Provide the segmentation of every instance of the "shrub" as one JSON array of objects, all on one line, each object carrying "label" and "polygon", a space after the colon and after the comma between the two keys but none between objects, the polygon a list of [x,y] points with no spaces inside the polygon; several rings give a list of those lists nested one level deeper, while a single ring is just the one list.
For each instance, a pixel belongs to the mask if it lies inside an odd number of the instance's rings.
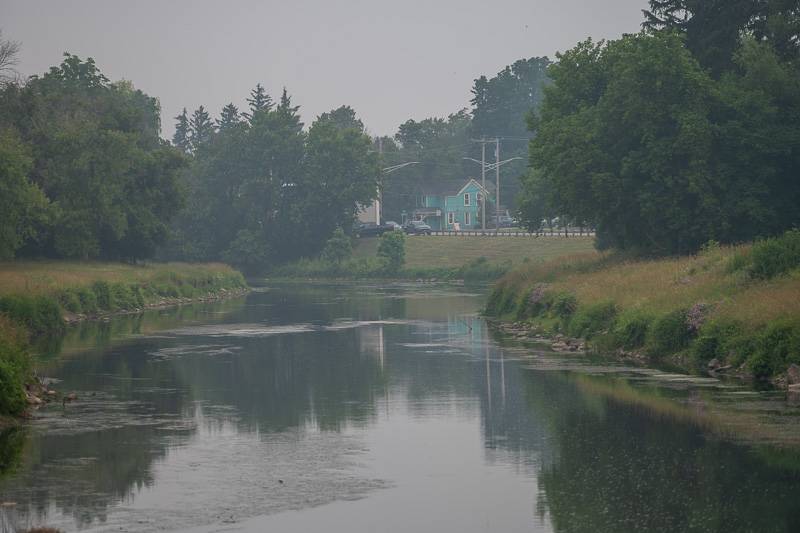
[{"label": "shrub", "polygon": [[393,231],[382,234],[377,253],[378,257],[384,261],[384,269],[387,274],[396,274],[401,270],[405,262],[405,233],[398,231]]},{"label": "shrub", "polygon": [[568,329],[569,335],[575,337],[583,337],[590,338],[596,334],[609,330],[613,324],[617,313],[615,305],[611,302],[601,302],[596,304],[588,305],[578,308],[571,320]]},{"label": "shrub", "polygon": [[654,357],[658,357],[678,352],[686,348],[691,340],[691,331],[687,326],[686,315],[686,311],[681,310],[671,312],[656,319],[653,323],[649,330],[646,343],[648,353]]},{"label": "shrub", "polygon": [[800,328],[796,323],[780,322],[771,325],[757,338],[755,350],[746,363],[755,377],[760,379],[769,377],[786,369],[788,365],[792,363],[796,364],[800,363]]},{"label": "shrub", "polygon": [[131,287],[124,283],[119,282],[110,285],[109,287],[110,299],[115,309],[121,309],[128,310],[138,308],[138,301]]},{"label": "shrub", "polygon": [[753,245],[751,253],[751,263],[749,269],[750,276],[756,279],[770,279],[800,267],[800,230],[794,229],[779,237],[762,240]]},{"label": "shrub", "polygon": [[640,348],[644,346],[646,342],[648,330],[653,320],[651,316],[645,314],[637,311],[629,311],[621,316],[617,323],[614,331],[614,335],[619,346],[628,350]]},{"label": "shrub", "polygon": [[719,352],[720,344],[719,338],[715,335],[711,334],[700,335],[692,344],[691,349],[691,358],[696,370],[701,371],[705,369],[709,361],[717,357]]},{"label": "shrub", "polygon": [[63,321],[60,308],[55,298],[39,296],[15,295],[11,294],[0,298],[0,312],[4,313],[13,321],[23,325],[32,333],[57,332],[63,328]]},{"label": "shrub", "polygon": [[0,315],[0,414],[11,415],[18,415],[25,409],[26,403],[24,385],[31,372],[31,362],[26,338],[18,326],[15,326],[10,318]]},{"label": "shrub", "polygon": [[82,310],[81,300],[77,289],[68,288],[59,292],[58,299],[61,306],[66,310],[72,313],[80,313]]},{"label": "shrub", "polygon": [[576,297],[572,293],[562,292],[562,293],[553,294],[550,306],[549,307],[553,315],[565,321],[569,320],[576,310],[578,305]]},{"label": "shrub", "polygon": [[96,313],[98,309],[97,296],[91,288],[85,287],[81,287],[77,289],[77,294],[79,298],[82,312],[85,313]]},{"label": "shrub", "polygon": [[95,295],[98,308],[102,310],[114,310],[113,301],[111,295],[109,284],[104,281],[97,281],[92,284],[91,288]]},{"label": "shrub", "polygon": [[336,264],[340,263],[352,256],[352,243],[350,239],[341,228],[336,228],[333,234],[324,247],[321,257],[326,261]]},{"label": "shrub", "polygon": [[480,257],[463,266],[457,271],[455,275],[466,282],[471,282],[492,281],[498,279],[504,275],[511,269],[512,264],[509,260],[501,264],[494,263],[490,263],[486,257]]}]

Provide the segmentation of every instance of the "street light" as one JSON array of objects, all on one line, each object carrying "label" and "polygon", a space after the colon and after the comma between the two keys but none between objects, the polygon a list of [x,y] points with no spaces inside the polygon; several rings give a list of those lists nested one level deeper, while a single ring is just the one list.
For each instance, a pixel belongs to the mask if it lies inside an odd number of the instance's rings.
[{"label": "street light", "polygon": [[[381,171],[384,174],[389,174],[396,171],[411,165],[419,164],[419,162],[413,161],[382,168]],[[374,201],[375,208],[376,212],[376,224],[380,224],[381,216],[381,209],[380,190],[378,190],[377,198]]]},{"label": "street light", "polygon": [[400,164],[384,168],[382,170],[383,173],[388,174],[408,166],[416,164],[418,164],[421,162],[408,162]]}]

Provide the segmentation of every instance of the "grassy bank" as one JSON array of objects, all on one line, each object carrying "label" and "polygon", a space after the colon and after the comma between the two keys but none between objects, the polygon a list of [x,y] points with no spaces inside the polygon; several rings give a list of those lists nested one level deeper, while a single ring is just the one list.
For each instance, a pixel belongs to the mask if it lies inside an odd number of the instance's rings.
[{"label": "grassy bank", "polygon": [[33,370],[30,341],[36,337],[58,335],[63,332],[67,320],[140,310],[146,307],[202,298],[217,297],[244,289],[247,285],[240,273],[223,264],[196,265],[173,263],[141,266],[101,263],[50,262],[0,262],[0,415],[18,415],[26,408],[26,398],[24,385],[32,380]]},{"label": "grassy bank", "polygon": [[[409,269],[440,268],[459,268],[482,257],[495,264],[513,263],[520,264],[524,260],[547,260],[557,257],[593,250],[593,238],[587,237],[564,238],[560,237],[505,237],[471,236],[462,237],[450,236],[409,236],[406,240],[406,260],[405,267]],[[353,257],[357,259],[374,257],[377,251],[379,238],[363,238],[355,241]]]},{"label": "grassy bank", "polygon": [[634,260],[591,252],[541,264],[529,264],[513,271],[498,281],[491,294],[486,313],[508,321],[523,322],[542,332],[587,339],[591,347],[600,352],[642,356],[656,362],[666,360],[689,371],[703,372],[710,368],[734,371],[762,379],[780,376],[790,364],[800,364],[800,232],[792,231],[779,238],[736,247],[710,246],[696,256],[653,260]]},{"label": "grassy bank", "polygon": [[404,239],[404,266],[399,269],[389,269],[377,254],[380,239],[368,238],[355,240],[352,258],[339,262],[333,262],[322,259],[302,260],[273,271],[272,276],[294,278],[343,279],[433,279],[441,281],[462,280],[466,282],[485,282],[497,280],[515,267],[531,262],[540,262],[557,257],[592,250],[593,239],[586,237],[569,238],[549,237],[532,238],[524,237],[489,237],[477,236],[457,237],[409,236]]}]

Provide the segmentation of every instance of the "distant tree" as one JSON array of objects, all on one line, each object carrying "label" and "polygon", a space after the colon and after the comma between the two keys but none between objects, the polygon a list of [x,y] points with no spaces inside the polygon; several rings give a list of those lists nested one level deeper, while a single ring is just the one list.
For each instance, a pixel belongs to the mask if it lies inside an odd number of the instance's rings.
[{"label": "distant tree", "polygon": [[300,120],[299,110],[301,106],[292,106],[291,98],[288,94],[287,90],[284,86],[278,106],[276,107],[276,111],[282,118],[290,123],[293,128],[299,131],[302,130],[303,124]]},{"label": "distant tree", "polygon": [[314,122],[309,130],[306,144],[303,173],[292,188],[295,201],[294,206],[293,233],[306,247],[304,253],[308,255],[322,247],[330,235],[323,228],[350,227],[355,218],[359,205],[367,205],[376,197],[381,173],[378,155],[372,149],[371,139],[360,131],[351,127],[342,129],[334,114],[324,114]]},{"label": "distant tree", "polygon": [[363,122],[357,118],[354,110],[349,106],[342,106],[329,112],[324,113],[317,118],[320,120],[330,122],[340,129],[354,129],[360,132],[365,133],[365,128]]},{"label": "distant tree", "polygon": [[175,117],[176,123],[172,143],[184,153],[189,153],[191,146],[189,135],[190,128],[189,124],[189,120],[186,107],[184,107],[181,114]]},{"label": "distant tree", "polygon": [[228,103],[222,110],[220,117],[217,121],[217,126],[220,132],[221,131],[234,126],[241,122],[238,109],[233,103]]},{"label": "distant tree", "polygon": [[414,209],[419,195],[430,186],[432,182],[443,182],[454,183],[474,174],[475,168],[472,163],[465,162],[463,158],[470,144],[469,135],[470,116],[465,109],[444,118],[432,117],[420,121],[408,120],[399,127],[394,144],[400,148],[395,151],[391,144],[384,143],[384,161],[387,166],[416,160],[419,164],[410,166],[386,176],[383,188],[383,209],[386,217],[399,220],[402,212]]},{"label": "distant tree", "polygon": [[12,130],[0,130],[0,259],[11,259],[26,240],[35,237],[37,225],[46,214],[47,201],[40,189],[29,180],[28,176],[32,169],[33,162],[28,149]]},{"label": "distant tree", "polygon": [[251,92],[250,96],[247,100],[250,112],[242,114],[250,122],[252,122],[255,115],[259,112],[269,112],[273,107],[273,103],[271,97],[266,92],[263,86],[259,83]]},{"label": "distant tree", "polygon": [[202,105],[194,111],[189,122],[189,140],[192,152],[196,152],[211,139],[214,132],[214,125],[210,118],[209,114]]},{"label": "distant tree", "polygon": [[550,82],[546,72],[551,60],[545,57],[532,57],[534,58],[519,60],[506,67],[490,80],[483,76],[475,80],[472,90],[472,120],[470,131],[473,137],[491,137],[500,136],[529,137],[525,117],[532,111],[539,107],[544,97],[544,88]]},{"label": "distant tree", "polygon": [[5,85],[18,79],[19,75],[15,68],[18,63],[18,55],[20,48],[20,44],[14,41],[3,39],[2,34],[2,30],[0,30],[0,87],[6,86]]},{"label": "distant tree", "polygon": [[734,67],[734,59],[742,34],[752,34],[757,40],[769,42],[783,59],[796,60],[800,51],[800,2],[796,0],[650,0],[650,10],[644,10],[645,20],[643,27],[651,32],[661,30],[676,31],[686,36],[687,46],[702,65],[718,76]]}]

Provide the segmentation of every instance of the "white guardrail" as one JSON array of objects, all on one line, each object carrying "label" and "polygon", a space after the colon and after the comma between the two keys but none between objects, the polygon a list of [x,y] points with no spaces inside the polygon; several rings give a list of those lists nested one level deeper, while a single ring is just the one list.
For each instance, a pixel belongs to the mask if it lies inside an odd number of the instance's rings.
[{"label": "white guardrail", "polygon": [[592,231],[578,231],[570,230],[566,232],[562,231],[527,232],[528,231],[502,231],[496,232],[493,230],[464,230],[460,231],[432,231],[430,235],[437,236],[450,236],[457,237],[464,236],[509,237],[592,237],[596,234]]}]

